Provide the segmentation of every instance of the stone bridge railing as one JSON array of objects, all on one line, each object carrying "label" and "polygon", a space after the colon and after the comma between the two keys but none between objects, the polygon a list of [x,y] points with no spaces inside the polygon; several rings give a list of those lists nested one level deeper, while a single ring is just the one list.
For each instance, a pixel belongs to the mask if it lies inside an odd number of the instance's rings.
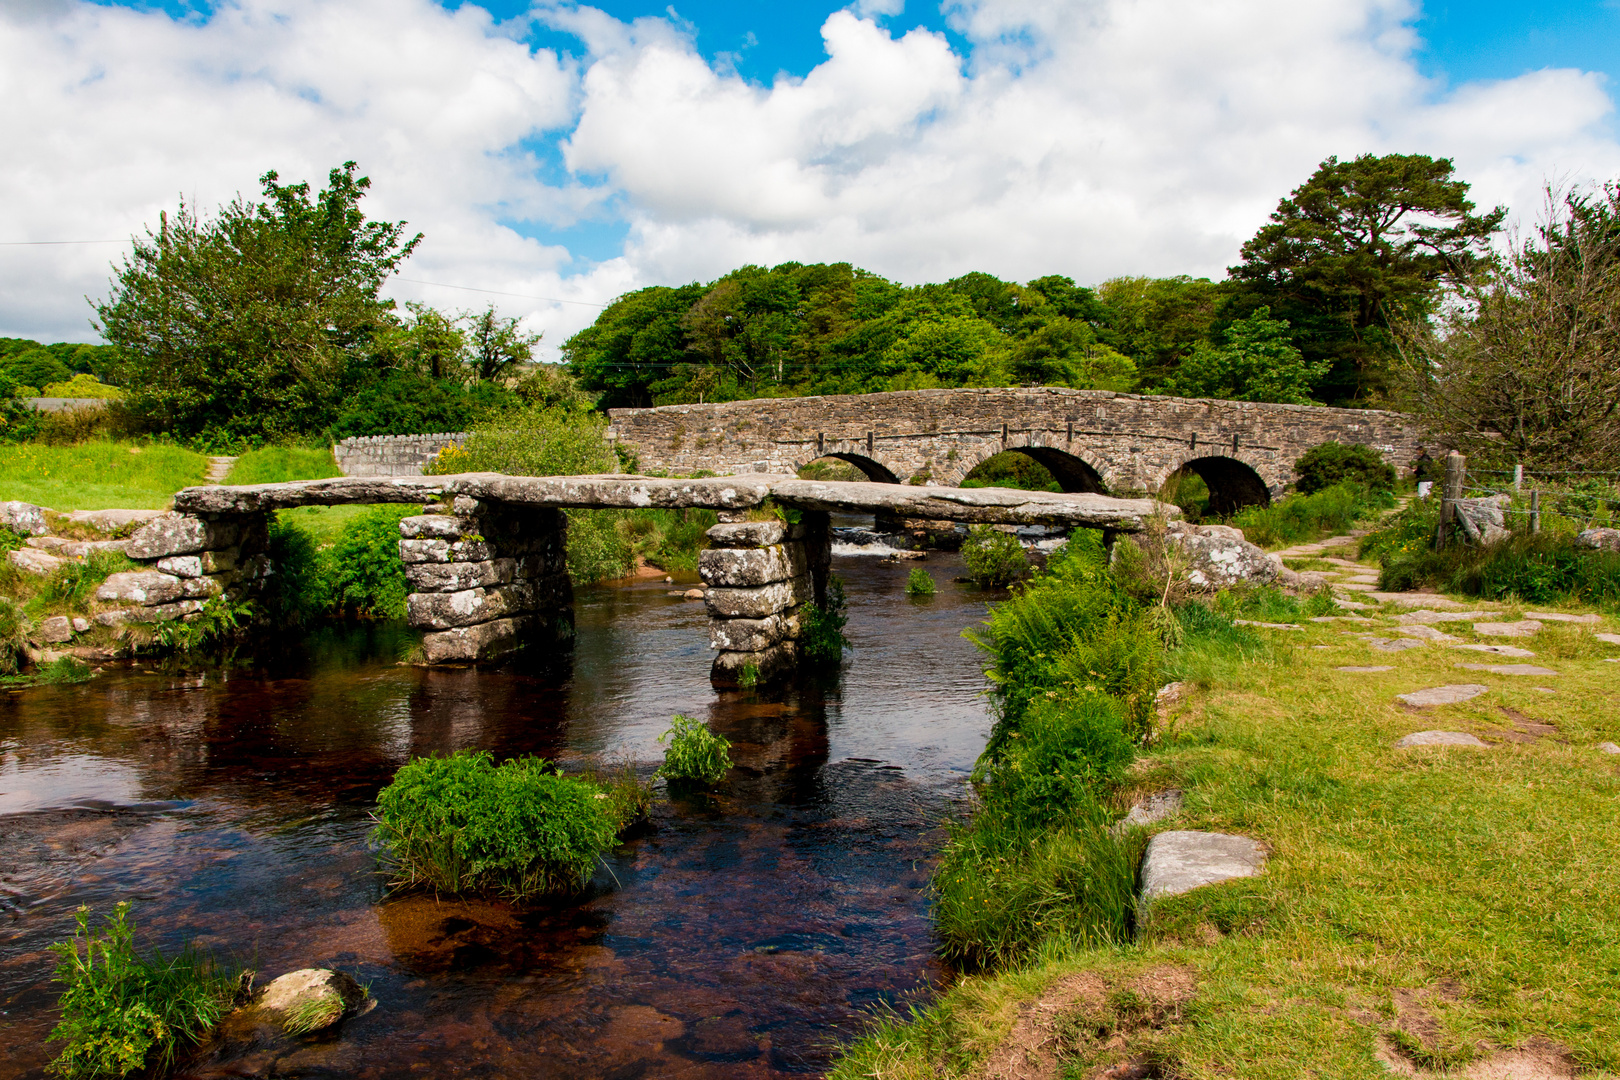
[{"label": "stone bridge railing", "polygon": [[[830,558],[829,510],[988,524],[1048,524],[1134,533],[1153,515],[1178,516],[1177,508],[1142,499],[1119,499],[1101,495],[807,481],[779,476],[745,475],[687,481],[622,475],[544,478],[467,474],[435,477],[348,478],[250,486],[206,486],[179,492],[174,512],[149,521],[128,542],[130,556],[151,563],[148,570],[108,580],[134,610],[129,622],[193,617],[207,598],[222,594],[250,598],[259,594],[275,571],[266,549],[270,513],[305,505],[421,503],[425,512],[400,521],[400,549],[412,590],[407,601],[407,620],[423,633],[422,659],[429,664],[491,659],[528,644],[565,642],[572,637],[572,592],[566,572],[567,509],[708,508],[721,516],[700,559],[716,657],[710,675],[717,685],[735,684],[748,672],[764,681],[793,666],[807,603],[823,601]],[[800,512],[792,525],[777,517],[747,520],[769,500]]]}]

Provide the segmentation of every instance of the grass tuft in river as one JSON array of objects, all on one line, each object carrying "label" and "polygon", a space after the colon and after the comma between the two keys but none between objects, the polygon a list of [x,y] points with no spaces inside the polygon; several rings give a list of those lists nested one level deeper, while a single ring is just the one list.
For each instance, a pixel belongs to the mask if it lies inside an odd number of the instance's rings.
[{"label": "grass tuft in river", "polygon": [[705,724],[693,718],[677,714],[668,730],[658,737],[659,743],[670,742],[658,774],[675,785],[683,783],[710,786],[720,782],[732,765],[729,753],[730,741],[712,732]]}]

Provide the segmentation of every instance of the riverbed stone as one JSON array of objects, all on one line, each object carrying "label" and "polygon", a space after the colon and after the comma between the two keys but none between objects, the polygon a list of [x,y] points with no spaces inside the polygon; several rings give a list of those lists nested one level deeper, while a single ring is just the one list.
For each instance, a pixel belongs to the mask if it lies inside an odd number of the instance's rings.
[{"label": "riverbed stone", "polygon": [[154,570],[144,570],[117,573],[109,576],[97,590],[96,599],[103,601],[127,601],[145,605],[163,605],[185,598],[185,589],[180,578],[173,575]]},{"label": "riverbed stone", "polygon": [[72,621],[66,616],[53,616],[43,619],[40,624],[39,633],[41,641],[54,644],[66,642],[72,639],[74,632]]},{"label": "riverbed stone", "polygon": [[7,553],[7,562],[22,572],[38,576],[47,576],[63,565],[66,560],[42,550],[27,547],[12,550]]},{"label": "riverbed stone", "polygon": [[1559,674],[1557,671],[1540,666],[1525,664],[1504,664],[1500,665],[1478,664],[1458,664],[1461,669],[1481,671],[1502,675],[1531,675],[1554,676]]},{"label": "riverbed stone", "polygon": [[0,525],[24,536],[44,535],[50,531],[46,519],[46,508],[16,500],[0,502]]},{"label": "riverbed stone", "polygon": [[1487,692],[1490,688],[1480,684],[1458,684],[1434,687],[1396,695],[1399,700],[1413,706],[1423,707],[1464,702]]},{"label": "riverbed stone", "polygon": [[1458,746],[1476,748],[1488,748],[1489,745],[1471,734],[1451,731],[1431,730],[1410,734],[1396,741],[1395,746],[1402,748],[1416,746]]},{"label": "riverbed stone", "polygon": [[1451,646],[1456,649],[1487,653],[1514,658],[1534,658],[1536,653],[1519,647],[1481,643],[1459,643]]},{"label": "riverbed stone", "polygon": [[711,587],[755,587],[788,580],[808,574],[809,568],[803,545],[799,543],[788,543],[753,549],[709,548],[699,554],[699,569],[704,581]]},{"label": "riverbed stone", "polygon": [[1265,861],[1265,851],[1259,843],[1247,836],[1201,831],[1177,830],[1156,834],[1149,843],[1141,868],[1141,898],[1144,908],[1155,899],[1182,894],[1204,886],[1257,875],[1262,871]]},{"label": "riverbed stone", "polygon": [[1482,636],[1505,637],[1525,637],[1534,635],[1542,628],[1542,622],[1526,619],[1514,622],[1482,622],[1473,624],[1474,631]]},{"label": "riverbed stone", "polygon": [[[301,969],[280,976],[268,983],[249,1007],[285,1028],[301,1019],[305,1019],[302,1034],[324,1029],[358,1008],[366,1000],[366,993],[351,976],[328,969]],[[321,1022],[312,1027],[308,1023],[318,1018]]]}]

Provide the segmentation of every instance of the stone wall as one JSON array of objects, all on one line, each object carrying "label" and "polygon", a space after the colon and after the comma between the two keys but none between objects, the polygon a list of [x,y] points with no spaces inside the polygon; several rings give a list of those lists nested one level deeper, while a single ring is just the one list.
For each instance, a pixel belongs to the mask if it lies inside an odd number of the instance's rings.
[{"label": "stone wall", "polygon": [[467,662],[493,658],[528,644],[561,644],[572,639],[572,591],[566,568],[566,516],[558,509],[488,502],[459,495],[424,514],[400,521],[400,550],[412,590],[407,599],[407,622],[423,631],[422,658],[425,663]]},{"label": "stone wall", "polygon": [[467,437],[465,432],[418,435],[354,437],[341,440],[334,447],[334,455],[338,466],[345,476],[422,476],[426,465],[447,445],[462,445]]},{"label": "stone wall", "polygon": [[153,623],[194,617],[209,599],[228,591],[234,599],[250,599],[260,592],[273,571],[268,554],[268,514],[195,515],[169,512],[149,520],[125,541],[124,552],[132,559],[149,563],[146,569],[110,575],[99,588],[96,599],[121,606],[98,613],[94,620],[103,625],[115,626],[131,623]]},{"label": "stone wall", "polygon": [[1372,445],[1399,469],[1407,469],[1424,449],[1423,440],[1400,413],[1150,396],[1052,388],[913,391],[610,410],[610,436],[637,455],[641,469],[680,472],[792,474],[817,457],[838,456],[857,464],[874,480],[954,487],[981,461],[1004,450],[1022,450],[1048,467],[1068,491],[1157,492],[1171,475],[1186,466],[1201,474],[1213,489],[1243,484],[1275,497],[1294,479],[1291,463],[1307,450],[1327,440]]},{"label": "stone wall", "polygon": [[718,687],[770,681],[791,670],[798,658],[798,645],[808,604],[824,602],[831,549],[828,513],[807,510],[797,524],[789,525],[779,520],[724,522],[711,528],[707,534],[713,546],[699,553],[699,572],[708,587],[705,598],[710,616],[711,646],[718,651],[711,669],[711,682]]}]

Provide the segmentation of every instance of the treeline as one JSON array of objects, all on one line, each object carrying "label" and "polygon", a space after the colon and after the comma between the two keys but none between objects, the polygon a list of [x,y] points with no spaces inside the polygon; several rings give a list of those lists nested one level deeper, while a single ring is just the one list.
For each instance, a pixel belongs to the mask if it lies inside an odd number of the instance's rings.
[{"label": "treeline", "polygon": [[939,284],[906,287],[846,263],[746,266],[705,284],[645,288],[622,297],[562,347],[571,372],[606,405],[641,406],[785,395],[849,393],[959,386],[1056,385],[1268,401],[1350,405],[1386,402],[1400,355],[1396,328],[1406,320],[1427,320],[1445,292],[1475,273],[1505,213],[1501,208],[1478,216],[1449,160],[1417,155],[1367,155],[1345,163],[1331,158],[1281,204],[1222,281],[1188,278],[1116,278],[1090,288],[1057,274],[1019,284],[976,272]]}]

